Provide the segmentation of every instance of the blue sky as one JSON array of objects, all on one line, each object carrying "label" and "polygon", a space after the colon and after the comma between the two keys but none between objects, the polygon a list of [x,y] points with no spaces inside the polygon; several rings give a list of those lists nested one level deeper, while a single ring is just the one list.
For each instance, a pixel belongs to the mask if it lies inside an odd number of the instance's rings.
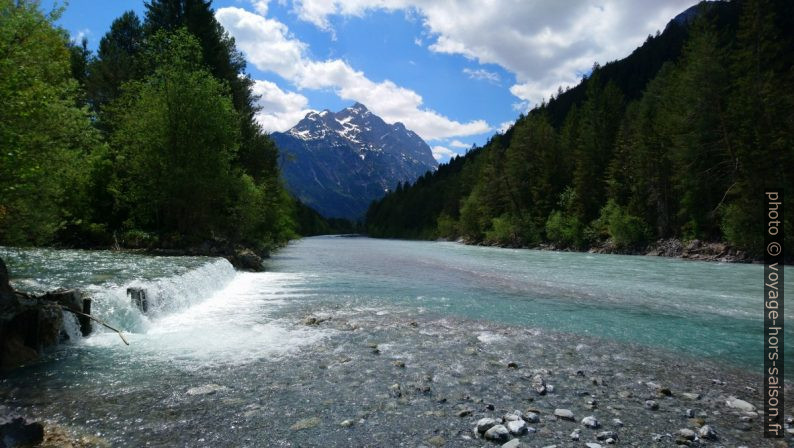
[{"label": "blue sky", "polygon": [[[268,131],[285,131],[310,110],[339,110],[358,100],[389,122],[401,121],[428,141],[438,159],[444,161],[456,153],[463,153],[473,144],[482,144],[519,115],[556,91],[558,86],[574,85],[594,62],[604,63],[625,56],[678,13],[697,2],[690,0],[647,2],[608,0],[400,0],[217,0],[212,3],[218,18],[247,57],[249,74],[256,80],[255,91],[262,96],[259,120]],[[131,9],[142,17],[146,11],[142,0],[71,0],[59,22],[75,39],[85,36],[93,50],[116,17]],[[43,1],[45,11],[53,2]]]}]

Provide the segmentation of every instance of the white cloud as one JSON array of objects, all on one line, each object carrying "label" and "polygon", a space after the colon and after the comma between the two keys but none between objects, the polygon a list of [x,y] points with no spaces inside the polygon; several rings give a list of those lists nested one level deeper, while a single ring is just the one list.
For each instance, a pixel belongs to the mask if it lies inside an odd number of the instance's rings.
[{"label": "white cloud", "polygon": [[498,130],[499,133],[504,133],[515,123],[512,121],[507,121],[500,124]]},{"label": "white cloud", "polygon": [[267,132],[282,132],[289,129],[293,126],[309,112],[313,110],[308,108],[308,99],[304,96],[294,92],[286,92],[279,88],[275,83],[269,81],[259,80],[254,82],[253,91],[259,98],[257,105],[261,107],[261,111],[255,116],[257,120]]},{"label": "white cloud", "polygon": [[433,156],[437,161],[441,161],[445,159],[448,159],[458,154],[457,153],[443,146],[433,146],[432,149]]},{"label": "white cloud", "polygon": [[454,140],[449,143],[449,145],[455,148],[467,149],[471,147],[471,144],[468,144],[459,140]]},{"label": "white cloud", "polygon": [[469,78],[477,80],[484,80],[498,85],[500,81],[500,77],[498,73],[489,71],[484,69],[476,69],[464,68],[463,71],[464,74],[468,75]]},{"label": "white cloud", "polygon": [[421,17],[431,43],[428,48],[435,52],[462,55],[483,64],[497,64],[516,75],[517,82],[509,91],[522,100],[537,103],[543,98],[549,98],[561,86],[576,84],[579,80],[577,74],[589,69],[594,62],[604,63],[624,57],[650,34],[663,28],[672,17],[698,1],[696,0],[669,0],[662,2],[627,0],[539,0],[533,1],[517,0],[362,0],[294,0],[294,9],[301,19],[312,23],[323,29],[331,30],[329,17],[333,15],[362,16],[369,10],[409,10]]},{"label": "white cloud", "polygon": [[251,2],[254,7],[255,11],[259,14],[263,16],[267,15],[268,10],[269,0],[251,0]]},{"label": "white cloud", "polygon": [[[280,22],[250,12],[240,8],[229,7],[216,10],[216,17],[228,32],[235,38],[238,48],[242,50],[248,60],[260,70],[273,72],[293,83],[298,89],[331,89],[342,99],[361,102],[388,122],[401,122],[428,141],[457,136],[464,136],[480,134],[490,131],[491,127],[483,120],[476,120],[464,123],[449,119],[435,111],[423,107],[423,100],[420,95],[389,80],[375,82],[366,77],[364,73],[356,70],[343,60],[337,59],[319,61],[309,58],[306,44],[293,37],[286,26]],[[320,4],[315,11],[326,11]],[[323,22],[317,22],[319,27]]]}]

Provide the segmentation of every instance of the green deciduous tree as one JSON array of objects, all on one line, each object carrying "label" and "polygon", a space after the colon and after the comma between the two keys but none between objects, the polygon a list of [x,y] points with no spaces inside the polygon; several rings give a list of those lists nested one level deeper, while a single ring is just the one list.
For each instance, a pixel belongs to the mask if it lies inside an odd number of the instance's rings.
[{"label": "green deciduous tree", "polygon": [[52,25],[58,14],[44,15],[35,3],[1,0],[0,5],[0,118],[0,244],[44,244],[52,241],[58,231],[79,220],[74,213],[83,199],[82,195],[85,178],[83,171],[91,154],[101,146],[98,133],[93,129],[86,110],[78,106],[80,99],[78,84],[72,77],[72,68],[66,35]]}]

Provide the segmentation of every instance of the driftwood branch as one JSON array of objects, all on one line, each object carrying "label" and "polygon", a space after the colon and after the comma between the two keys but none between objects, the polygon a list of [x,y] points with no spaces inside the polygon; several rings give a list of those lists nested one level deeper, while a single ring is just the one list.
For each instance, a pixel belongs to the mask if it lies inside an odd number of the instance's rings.
[{"label": "driftwood branch", "polygon": [[61,306],[62,310],[68,311],[75,314],[87,317],[93,320],[111,330],[115,331],[120,337],[125,344],[129,346],[130,345],[123,335],[121,331],[111,326],[97,318],[89,314],[84,313],[76,311],[66,307]]}]

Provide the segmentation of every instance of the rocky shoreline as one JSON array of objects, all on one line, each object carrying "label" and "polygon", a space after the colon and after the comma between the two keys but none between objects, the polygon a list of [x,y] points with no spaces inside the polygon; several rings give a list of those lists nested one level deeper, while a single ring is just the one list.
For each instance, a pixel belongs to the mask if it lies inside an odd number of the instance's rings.
[{"label": "rocky shoreline", "polygon": [[[786,440],[769,440],[762,437],[763,410],[756,407],[760,397],[760,377],[704,360],[698,360],[650,348],[613,343],[566,334],[540,332],[536,330],[444,320],[419,321],[392,316],[392,322],[360,315],[312,315],[303,319],[302,325],[324,327],[355,335],[361,347],[346,347],[346,356],[320,356],[314,359],[323,371],[334,371],[342,394],[348,379],[364,393],[373,387],[373,407],[353,417],[338,416],[336,422],[315,417],[311,427],[334,424],[353,433],[372,431],[374,425],[392,426],[390,418],[413,415],[426,420],[426,428],[415,430],[426,446],[483,446],[555,448],[572,447],[605,448],[613,446],[654,447],[674,446],[755,448],[766,447],[788,447],[794,433],[790,407],[786,411]],[[372,379],[360,378],[354,371],[359,363],[366,363]],[[294,433],[307,429],[300,419],[291,427]],[[403,351],[407,346],[394,341],[410,341],[411,351]]]},{"label": "rocky shoreline", "polygon": [[[684,242],[676,237],[667,239],[661,239],[641,249],[618,248],[610,239],[599,245],[579,250],[568,247],[559,247],[550,243],[544,243],[536,246],[519,248],[538,250],[583,252],[603,254],[656,256],[701,261],[732,263],[759,263],[764,259],[752,257],[743,251],[721,242],[709,242],[696,239]],[[454,242],[469,245],[478,245],[491,247],[516,248],[516,247],[494,244],[474,243],[461,238]]]}]

